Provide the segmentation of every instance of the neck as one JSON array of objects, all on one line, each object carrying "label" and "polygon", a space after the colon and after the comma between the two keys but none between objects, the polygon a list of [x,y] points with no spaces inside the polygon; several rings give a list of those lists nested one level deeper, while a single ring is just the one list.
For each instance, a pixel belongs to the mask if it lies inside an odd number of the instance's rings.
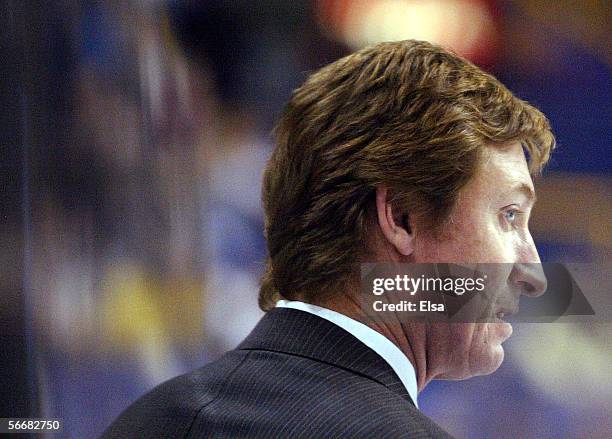
[{"label": "neck", "polygon": [[394,343],[406,356],[416,370],[418,391],[422,391],[425,387],[434,377],[434,371],[428,361],[427,350],[427,337],[426,324],[418,322],[401,323],[398,318],[391,320],[387,319],[373,322],[371,318],[367,318],[353,294],[342,294],[313,304],[338,312],[367,325],[383,335]]}]

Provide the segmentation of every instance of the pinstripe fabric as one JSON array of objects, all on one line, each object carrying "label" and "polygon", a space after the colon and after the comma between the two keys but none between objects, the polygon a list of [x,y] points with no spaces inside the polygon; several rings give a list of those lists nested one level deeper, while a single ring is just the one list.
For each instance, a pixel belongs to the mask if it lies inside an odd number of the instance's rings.
[{"label": "pinstripe fabric", "polygon": [[384,360],[356,338],[341,328],[317,316],[292,309],[276,308],[267,313],[248,337],[234,350],[215,361],[195,371],[162,384],[128,408],[104,434],[103,438],[293,438],[449,438],[448,434],[417,410],[398,377]]}]

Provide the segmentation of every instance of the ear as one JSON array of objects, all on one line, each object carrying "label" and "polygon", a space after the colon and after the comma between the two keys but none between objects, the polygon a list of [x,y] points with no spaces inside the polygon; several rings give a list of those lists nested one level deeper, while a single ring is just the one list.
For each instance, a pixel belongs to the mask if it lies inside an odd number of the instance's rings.
[{"label": "ear", "polygon": [[388,200],[388,190],[384,187],[378,187],[376,191],[376,205],[378,222],[383,235],[390,244],[394,246],[401,255],[407,256],[413,253],[414,249],[414,238],[407,215],[403,216],[394,216],[392,207]]}]

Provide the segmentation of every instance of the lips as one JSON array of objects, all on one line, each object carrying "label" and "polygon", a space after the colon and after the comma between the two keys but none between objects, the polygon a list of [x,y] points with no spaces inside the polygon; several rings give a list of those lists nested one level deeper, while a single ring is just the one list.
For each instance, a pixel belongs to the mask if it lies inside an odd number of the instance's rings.
[{"label": "lips", "polygon": [[511,308],[505,307],[497,311],[495,315],[498,319],[503,320],[504,317],[509,316],[518,312],[518,307]]}]

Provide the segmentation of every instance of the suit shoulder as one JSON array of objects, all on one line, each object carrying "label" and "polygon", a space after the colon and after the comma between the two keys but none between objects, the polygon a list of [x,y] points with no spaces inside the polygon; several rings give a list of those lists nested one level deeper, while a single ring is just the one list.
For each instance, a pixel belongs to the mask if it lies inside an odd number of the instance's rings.
[{"label": "suit shoulder", "polygon": [[253,350],[247,361],[227,381],[219,397],[206,406],[199,412],[190,432],[193,437],[226,437],[230,438],[289,437],[296,435],[307,437],[353,437],[357,438],[382,437],[440,438],[449,436],[421,413],[408,401],[385,386],[369,378],[327,363],[308,358],[275,352]]},{"label": "suit shoulder", "polygon": [[232,351],[213,363],[162,384],[130,406],[105,433],[104,438],[169,437],[183,438],[216,437],[238,438],[243,437],[287,437],[297,434],[313,437],[406,437],[427,438],[448,437],[411,404],[396,393],[372,379],[312,358],[262,350]]}]

